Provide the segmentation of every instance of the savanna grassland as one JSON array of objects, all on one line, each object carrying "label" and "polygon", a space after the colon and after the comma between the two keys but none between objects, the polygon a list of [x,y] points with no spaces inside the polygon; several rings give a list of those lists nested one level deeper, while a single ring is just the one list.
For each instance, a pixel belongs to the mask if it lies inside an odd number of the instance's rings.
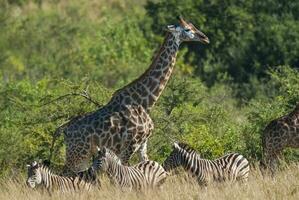
[{"label": "savanna grassland", "polygon": [[21,183],[17,183],[16,181],[10,181],[0,188],[0,199],[9,199],[18,200],[23,199],[38,200],[42,199],[46,200],[51,199],[59,199],[63,200],[72,199],[76,199],[81,200],[85,199],[96,200],[94,199],[129,200],[141,199],[148,200],[166,200],[171,199],[175,200],[198,199],[223,199],[227,200],[236,199],[258,199],[262,200],[267,199],[284,199],[293,200],[298,199],[299,195],[299,186],[298,182],[299,176],[299,169],[298,165],[292,165],[282,171],[278,172],[274,179],[269,176],[262,176],[260,172],[253,170],[247,184],[213,184],[206,188],[202,188],[186,176],[182,175],[178,177],[171,176],[159,189],[142,192],[135,191],[131,192],[127,191],[122,191],[110,184],[108,180],[104,179],[101,190],[95,189],[89,192],[83,191],[75,193],[68,193],[64,194],[55,192],[50,195],[45,191],[35,191],[28,189],[20,178]]},{"label": "savanna grassland", "polygon": [[[171,150],[172,141],[185,141],[197,150],[202,157],[212,159],[229,152],[240,152],[252,163],[258,163],[262,158],[261,135],[264,128],[270,121],[291,111],[299,100],[299,1],[266,0],[262,1],[249,0],[245,1],[161,0],[24,0],[0,0],[0,155],[1,199],[31,199],[84,198],[139,199],[141,194],[125,193],[107,186],[102,191],[62,196],[58,194],[50,196],[26,189],[24,185],[27,164],[36,159],[48,159],[52,150],[51,166],[58,174],[64,162],[64,150],[63,137],[58,138],[53,148],[51,148],[54,133],[57,127],[75,116],[93,111],[108,102],[114,91],[138,77],[150,64],[155,51],[161,43],[165,34],[164,27],[177,22],[176,15],[182,15],[207,35],[211,41],[209,45],[193,43],[181,45],[173,75],[165,90],[150,114],[155,124],[154,132],[149,141],[148,153],[151,159],[162,162]],[[285,149],[281,169],[274,180],[268,177],[263,178],[257,170],[253,172],[247,185],[217,186],[201,189],[194,184],[171,178],[159,192],[153,190],[141,198],[148,199],[235,199],[298,199],[298,169],[299,151],[295,149]]]}]

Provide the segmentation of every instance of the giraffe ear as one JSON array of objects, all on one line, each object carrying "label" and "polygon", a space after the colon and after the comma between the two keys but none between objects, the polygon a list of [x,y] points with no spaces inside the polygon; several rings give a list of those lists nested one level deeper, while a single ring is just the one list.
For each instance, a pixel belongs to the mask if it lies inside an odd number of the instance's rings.
[{"label": "giraffe ear", "polygon": [[175,32],[176,30],[176,26],[174,25],[167,25],[166,30],[166,31],[171,32]]}]

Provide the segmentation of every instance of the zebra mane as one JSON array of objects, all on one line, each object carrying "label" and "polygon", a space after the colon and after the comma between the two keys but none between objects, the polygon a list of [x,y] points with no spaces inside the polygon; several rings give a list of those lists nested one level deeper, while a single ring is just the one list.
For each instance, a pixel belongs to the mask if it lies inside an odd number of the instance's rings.
[{"label": "zebra mane", "polygon": [[183,142],[178,142],[180,143],[177,143],[179,147],[186,151],[186,152],[190,153],[194,153],[198,154],[198,152],[192,147],[188,144]]},{"label": "zebra mane", "polygon": [[111,150],[108,148],[106,148],[106,151],[110,158],[112,158],[112,159],[117,161],[118,160],[119,160],[118,156]]},{"label": "zebra mane", "polygon": [[47,173],[51,175],[58,175],[54,173],[53,172],[47,165],[41,163],[39,167],[40,169]]}]

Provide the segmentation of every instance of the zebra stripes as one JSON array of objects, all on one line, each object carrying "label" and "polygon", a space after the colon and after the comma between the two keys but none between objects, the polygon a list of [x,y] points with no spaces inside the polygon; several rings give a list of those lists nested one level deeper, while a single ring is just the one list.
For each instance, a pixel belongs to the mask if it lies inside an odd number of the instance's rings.
[{"label": "zebra stripes", "polygon": [[45,165],[34,161],[32,164],[28,165],[28,172],[27,185],[32,188],[35,188],[39,186],[51,191],[57,190],[63,192],[82,190],[90,190],[93,186],[97,184],[97,172],[103,172],[107,174],[112,181],[123,189],[124,188],[142,190],[150,188],[153,188],[162,184],[168,175],[168,172],[177,167],[181,166],[198,181],[199,184],[206,185],[213,181],[219,182],[228,181],[232,182],[237,181],[247,182],[249,171],[250,171],[249,164],[246,158],[239,154],[233,153],[228,154],[215,160],[202,159],[197,152],[186,144],[182,143],[174,143],[172,152],[164,162],[162,167],[159,163],[152,161],[147,161],[141,162],[133,166],[126,166],[122,165],[120,159],[110,150],[106,148],[98,149],[98,153],[89,169],[78,173],[76,177],[68,177],[56,175]]},{"label": "zebra stripes", "polygon": [[165,179],[168,175],[168,174],[162,166],[158,163],[157,162],[148,160],[149,161],[144,161],[139,163],[139,164],[134,165],[133,167],[139,170],[144,174],[147,181],[147,185],[148,185],[152,188],[158,186],[160,186],[163,182],[164,184]]},{"label": "zebra stripes", "polygon": [[95,170],[107,173],[110,179],[119,186],[123,188],[142,190],[150,187],[151,188],[160,185],[166,177],[167,173],[161,165],[154,161],[145,161],[133,166],[125,166],[120,163],[116,155],[110,150],[104,147],[104,148],[98,150],[98,155],[95,159],[93,166]]},{"label": "zebra stripes", "polygon": [[49,191],[52,191],[57,190],[63,192],[82,190],[90,190],[92,186],[96,184],[96,175],[92,167],[87,170],[83,172],[79,172],[77,176],[75,177],[66,177],[57,175],[51,172],[51,170],[46,166],[42,164],[35,161],[31,164],[27,165],[28,169],[28,172],[27,185],[32,188],[37,188],[35,187],[39,186],[43,187]]},{"label": "zebra stripes", "polygon": [[187,145],[182,143],[174,143],[173,150],[167,159],[164,161],[163,166],[167,172],[177,167],[181,166],[189,173],[196,178],[199,183],[205,185],[212,181],[230,181],[232,182],[236,180],[247,181],[249,172],[249,164],[248,160],[241,155],[236,153],[231,153],[217,159],[213,160],[201,159],[198,153]]}]

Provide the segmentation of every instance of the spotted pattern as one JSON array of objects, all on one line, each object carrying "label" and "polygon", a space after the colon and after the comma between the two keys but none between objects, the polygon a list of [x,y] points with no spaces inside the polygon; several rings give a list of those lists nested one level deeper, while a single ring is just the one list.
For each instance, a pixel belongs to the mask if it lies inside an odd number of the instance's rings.
[{"label": "spotted pattern", "polygon": [[299,148],[299,104],[297,104],[296,108],[290,113],[286,115],[272,121],[268,124],[264,130],[262,137],[263,154],[264,158],[263,159],[266,166],[270,168],[271,172],[274,173],[277,168],[278,162],[281,157],[282,152],[286,147],[295,148]]},{"label": "spotted pattern", "polygon": [[148,160],[147,151],[147,142],[153,131],[154,125],[149,113],[151,109],[160,96],[166,85],[172,73],[180,43],[184,41],[199,41],[203,43],[208,43],[209,39],[201,32],[195,28],[192,24],[187,22],[180,18],[180,24],[173,29],[169,28],[168,32],[162,45],[153,60],[149,68],[138,78],[126,86],[116,91],[108,104],[96,111],[81,117],[76,118],[64,126],[63,129],[66,147],[66,168],[74,172],[82,171],[88,167],[89,160],[96,151],[96,146],[102,147],[104,146],[114,151],[120,158],[123,164],[127,164],[131,156],[139,149],[140,159],[142,161]]}]

